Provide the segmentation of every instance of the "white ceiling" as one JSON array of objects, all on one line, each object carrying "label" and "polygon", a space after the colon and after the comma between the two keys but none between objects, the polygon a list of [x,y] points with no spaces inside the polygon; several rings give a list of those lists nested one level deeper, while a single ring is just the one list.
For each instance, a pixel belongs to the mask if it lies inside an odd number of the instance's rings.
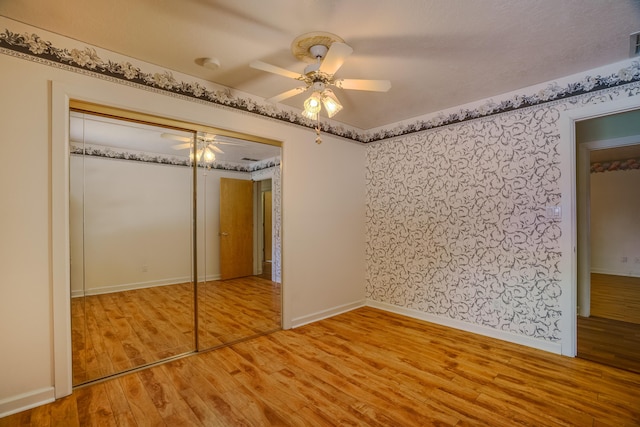
[{"label": "white ceiling", "polygon": [[[334,119],[360,129],[366,130],[530,86],[626,59],[629,55],[629,34],[640,30],[640,0],[259,0],[31,0],[9,1],[0,1],[0,15],[129,56],[265,98],[298,86],[296,81],[250,68],[250,61],[259,60],[301,73],[306,65],[291,55],[290,44],[298,35],[313,31],[328,31],[341,37],[355,50],[335,75],[340,78],[389,79],[393,87],[386,93],[335,90],[345,107]],[[222,65],[216,72],[202,67],[196,62],[204,57],[217,57]],[[298,95],[284,102],[300,108],[305,95]]]}]

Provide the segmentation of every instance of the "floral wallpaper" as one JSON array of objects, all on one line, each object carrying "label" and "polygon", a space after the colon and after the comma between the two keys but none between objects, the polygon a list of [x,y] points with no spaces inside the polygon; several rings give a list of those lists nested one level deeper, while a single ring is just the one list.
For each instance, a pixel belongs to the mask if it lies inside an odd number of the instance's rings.
[{"label": "floral wallpaper", "polygon": [[267,179],[272,179],[272,218],[273,226],[272,233],[273,237],[272,260],[272,281],[281,283],[281,249],[282,244],[281,223],[282,219],[281,200],[281,172],[278,161],[278,166],[274,166],[267,169],[262,169],[252,173],[252,180],[257,181]]},{"label": "floral wallpaper", "polygon": [[[100,56],[95,48],[87,47],[83,49],[58,47],[34,33],[17,33],[6,28],[0,35],[0,53],[6,54],[40,62],[78,72],[88,73],[117,82],[151,90],[162,91],[173,96],[180,96],[198,101],[233,109],[300,126],[315,128],[316,122],[305,118],[298,112],[280,108],[271,104],[235,95],[229,88],[222,88],[213,90],[197,82],[178,81],[170,71],[158,72],[147,72],[129,62],[116,62]],[[320,125],[322,132],[363,143],[369,143],[399,136],[411,134],[532,106],[539,105],[584,94],[640,81],[640,62],[636,61],[613,74],[604,76],[586,76],[575,82],[562,86],[556,83],[550,83],[547,87],[533,94],[518,94],[499,102],[489,101],[478,107],[470,109],[463,108],[456,112],[448,114],[440,114],[432,118],[392,126],[376,131],[357,130],[338,123],[324,120]]]},{"label": "floral wallpaper", "polygon": [[272,179],[272,191],[273,227],[272,231],[273,235],[272,268],[273,275],[271,280],[278,283],[282,283],[281,272],[282,274],[282,264],[281,260],[282,248],[282,234],[281,230],[282,218],[281,193],[281,167],[274,167],[273,170],[274,171]]},{"label": "floral wallpaper", "polygon": [[559,300],[561,293],[559,263],[561,230],[557,221],[546,217],[546,207],[558,205],[562,196],[558,183],[561,173],[558,150],[559,134],[557,123],[562,111],[582,106],[640,94],[640,84],[629,85],[447,126],[371,144],[367,148],[366,184],[367,198],[366,222],[367,299],[544,340],[557,341],[561,338],[558,323],[561,314]]}]

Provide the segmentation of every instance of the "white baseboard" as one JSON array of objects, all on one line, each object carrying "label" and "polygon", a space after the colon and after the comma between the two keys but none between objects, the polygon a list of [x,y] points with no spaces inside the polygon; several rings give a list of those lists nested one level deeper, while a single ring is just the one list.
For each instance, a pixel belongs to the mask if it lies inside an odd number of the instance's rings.
[{"label": "white baseboard", "polygon": [[42,405],[53,402],[55,399],[54,387],[48,387],[17,395],[0,401],[0,418],[1,418]]},{"label": "white baseboard", "polygon": [[554,353],[561,354],[561,344],[533,338],[520,335],[509,332],[497,330],[490,327],[474,324],[457,320],[429,314],[412,309],[405,308],[371,300],[367,300],[366,305],[371,307],[417,319],[426,321],[440,325],[498,339],[505,341],[530,347]]},{"label": "white baseboard", "polygon": [[354,302],[342,305],[307,315],[292,319],[292,328],[300,327],[300,326],[331,317],[362,307],[366,305],[364,300]]},{"label": "white baseboard", "polygon": [[[87,289],[86,291],[78,290],[72,290],[71,294],[72,298],[77,297],[85,296],[106,294],[131,290],[141,289],[161,286],[165,286],[191,282],[191,277],[183,277],[181,278],[173,278],[151,281],[108,286],[97,288]],[[220,279],[220,274],[207,276],[206,281],[214,281]],[[206,280],[203,278],[199,278],[199,283]]]}]

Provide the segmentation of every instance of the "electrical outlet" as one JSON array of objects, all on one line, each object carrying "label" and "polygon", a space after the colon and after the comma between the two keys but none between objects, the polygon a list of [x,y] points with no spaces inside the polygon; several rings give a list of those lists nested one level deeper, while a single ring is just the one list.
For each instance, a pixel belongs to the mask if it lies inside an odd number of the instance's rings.
[{"label": "electrical outlet", "polygon": [[142,272],[148,272],[148,265],[144,264],[146,265],[142,265]]},{"label": "electrical outlet", "polygon": [[640,257],[636,257],[635,260],[635,264],[640,264]]},{"label": "electrical outlet", "polygon": [[621,262],[623,263],[627,263],[628,261],[628,257],[626,256],[622,256],[621,258]]}]

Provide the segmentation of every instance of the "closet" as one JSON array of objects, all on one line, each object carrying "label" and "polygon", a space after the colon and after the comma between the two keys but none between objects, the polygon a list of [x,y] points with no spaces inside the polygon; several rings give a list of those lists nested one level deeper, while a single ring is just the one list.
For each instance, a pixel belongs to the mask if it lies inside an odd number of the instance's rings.
[{"label": "closet", "polygon": [[[70,221],[72,360],[73,382],[75,386],[276,330],[281,327],[280,240],[280,147],[279,142],[233,132],[74,101],[71,105],[69,132]],[[273,196],[266,215],[263,191],[267,182]],[[265,238],[265,229],[278,231]],[[264,223],[265,217],[271,218],[267,227]],[[272,246],[265,251],[265,240]],[[273,259],[265,260],[265,252]]]}]

